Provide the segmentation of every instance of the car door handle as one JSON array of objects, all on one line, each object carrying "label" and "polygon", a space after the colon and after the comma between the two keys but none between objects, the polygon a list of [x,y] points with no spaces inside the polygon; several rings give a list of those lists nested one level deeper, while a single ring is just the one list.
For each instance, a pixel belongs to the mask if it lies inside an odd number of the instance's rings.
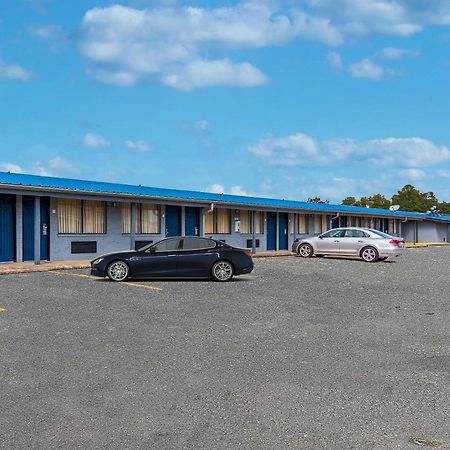
[{"label": "car door handle", "polygon": [[358,243],[363,243],[365,241],[361,240],[358,240]]},{"label": "car door handle", "polygon": [[334,240],[334,242],[339,243],[337,242],[341,242],[338,240]]},{"label": "car door handle", "polygon": [[174,257],[178,255],[175,254],[170,254],[172,255],[167,255],[167,257]]}]

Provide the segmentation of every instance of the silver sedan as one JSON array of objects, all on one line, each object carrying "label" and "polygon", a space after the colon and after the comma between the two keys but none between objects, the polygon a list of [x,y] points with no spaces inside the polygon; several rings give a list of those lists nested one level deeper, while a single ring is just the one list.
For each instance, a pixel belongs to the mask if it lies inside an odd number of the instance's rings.
[{"label": "silver sedan", "polygon": [[302,257],[311,257],[314,255],[319,256],[336,254],[350,256],[358,256],[367,262],[375,262],[379,260],[385,260],[389,257],[399,256],[404,248],[404,239],[391,236],[383,232],[374,229],[366,228],[352,228],[339,228],[330,230],[318,236],[295,240],[292,247],[292,251]]}]

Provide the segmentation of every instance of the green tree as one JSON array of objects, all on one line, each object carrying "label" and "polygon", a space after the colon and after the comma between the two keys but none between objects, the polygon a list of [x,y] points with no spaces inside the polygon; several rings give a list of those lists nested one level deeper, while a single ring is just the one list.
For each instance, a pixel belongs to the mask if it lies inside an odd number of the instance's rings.
[{"label": "green tree", "polygon": [[385,209],[389,209],[390,205],[391,207],[391,202],[384,195],[380,194],[374,194],[367,199],[369,207],[374,208]]},{"label": "green tree", "polygon": [[404,211],[410,211],[425,212],[429,210],[432,206],[437,206],[438,202],[437,198],[432,192],[422,193],[412,185],[407,184],[392,197],[392,204],[396,204],[400,205],[400,209]]},{"label": "green tree", "polygon": [[328,204],[329,202],[329,200],[322,200],[320,197],[316,196],[315,197],[309,198],[308,198],[307,202],[312,203],[324,203]]},{"label": "green tree", "polygon": [[450,215],[450,202],[439,202],[438,204],[437,202],[437,207],[441,214],[446,215]]},{"label": "green tree", "polygon": [[352,206],[359,206],[359,202],[357,201],[355,197],[351,196],[348,196],[343,200],[341,204],[343,205]]}]

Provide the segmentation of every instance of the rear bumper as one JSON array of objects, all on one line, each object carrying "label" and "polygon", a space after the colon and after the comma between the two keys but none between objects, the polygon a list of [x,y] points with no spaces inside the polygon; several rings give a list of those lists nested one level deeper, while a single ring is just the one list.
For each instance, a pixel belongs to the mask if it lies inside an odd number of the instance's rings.
[{"label": "rear bumper", "polygon": [[404,253],[404,249],[400,248],[394,248],[396,247],[392,248],[386,248],[380,249],[379,254],[380,257],[396,257],[401,255]]},{"label": "rear bumper", "polygon": [[253,270],[253,265],[250,267],[248,267],[240,269],[236,274],[236,275],[247,274],[252,272]]}]

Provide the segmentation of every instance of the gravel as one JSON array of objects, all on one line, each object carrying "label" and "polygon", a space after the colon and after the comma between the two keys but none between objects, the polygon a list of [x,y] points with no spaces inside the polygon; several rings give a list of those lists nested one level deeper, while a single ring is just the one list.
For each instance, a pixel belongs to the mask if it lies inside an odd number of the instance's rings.
[{"label": "gravel", "polygon": [[372,264],[350,259],[280,257],[255,259],[255,272],[224,284],[207,281],[136,281],[140,285],[160,287],[162,291],[77,276],[86,270],[1,276],[0,351],[0,447],[10,449],[38,448],[181,449],[379,449],[450,448],[449,405],[450,338],[449,291],[450,248],[408,249],[400,259]]}]

